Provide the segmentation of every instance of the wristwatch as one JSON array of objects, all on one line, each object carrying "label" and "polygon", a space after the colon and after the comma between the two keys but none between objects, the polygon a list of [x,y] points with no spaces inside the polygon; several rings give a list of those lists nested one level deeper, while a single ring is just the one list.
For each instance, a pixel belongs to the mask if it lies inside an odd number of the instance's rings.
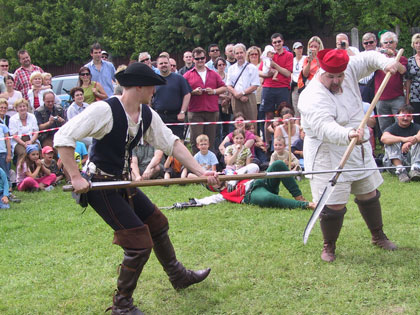
[{"label": "wristwatch", "polygon": [[182,110],[181,109],[180,114],[185,114],[185,112],[186,111]]},{"label": "wristwatch", "polygon": [[246,95],[244,91],[242,91],[242,95],[245,96]]}]

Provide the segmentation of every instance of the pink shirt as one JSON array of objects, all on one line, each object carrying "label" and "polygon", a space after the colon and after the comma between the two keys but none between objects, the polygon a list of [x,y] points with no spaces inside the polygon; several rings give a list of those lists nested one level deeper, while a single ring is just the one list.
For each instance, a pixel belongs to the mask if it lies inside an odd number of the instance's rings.
[{"label": "pink shirt", "polygon": [[[293,54],[289,52],[285,49],[282,50],[284,51],[280,54],[277,53],[277,51],[273,57],[273,61],[277,63],[279,66],[284,68],[293,73]],[[288,87],[290,90],[291,77],[286,77],[279,73],[277,77],[278,81],[276,81],[271,78],[265,78],[263,83],[263,87],[280,88]],[[261,63],[258,70],[262,70],[263,64]]]},{"label": "pink shirt", "polygon": [[[391,76],[389,81],[380,98],[380,100],[390,100],[396,98],[400,96],[404,96],[403,83],[403,79],[404,75],[403,75],[398,72]],[[385,77],[385,72],[381,70],[377,70],[375,73],[375,93],[377,92],[382,82]],[[408,62],[407,58],[401,55],[400,62],[401,64],[406,67]]]},{"label": "pink shirt", "polygon": [[[214,71],[206,67],[206,71],[207,69],[205,84],[203,82],[195,67],[191,70],[184,74],[184,77],[188,82],[192,90],[197,89],[195,88],[200,87],[203,89],[207,88],[216,89],[225,86],[225,84],[219,75]],[[219,110],[218,101],[219,95],[210,95],[206,93],[201,94],[203,95],[191,95],[191,98],[188,109],[189,112],[218,112]]]}]

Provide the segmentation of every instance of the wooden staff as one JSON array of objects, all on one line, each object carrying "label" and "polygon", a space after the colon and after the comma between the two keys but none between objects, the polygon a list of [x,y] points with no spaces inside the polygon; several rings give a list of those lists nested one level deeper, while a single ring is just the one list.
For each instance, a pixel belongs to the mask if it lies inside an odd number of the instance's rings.
[{"label": "wooden staff", "polygon": [[[117,181],[95,182],[91,182],[90,190],[118,189],[123,188],[154,186],[162,186],[179,184],[180,185],[201,183],[206,185],[207,181],[207,177],[198,177],[194,178],[182,178],[160,179],[136,181]],[[256,179],[261,179],[271,177],[278,178],[301,176],[315,174],[334,173],[338,170],[323,170],[321,171],[313,171],[309,172],[301,171],[267,172],[249,174],[229,175],[222,175],[218,177],[221,182],[233,180]],[[344,169],[339,172],[347,172],[377,170],[396,169],[392,166],[390,167],[371,168],[353,169]],[[64,185],[62,190],[66,192],[73,191],[72,185]]]}]

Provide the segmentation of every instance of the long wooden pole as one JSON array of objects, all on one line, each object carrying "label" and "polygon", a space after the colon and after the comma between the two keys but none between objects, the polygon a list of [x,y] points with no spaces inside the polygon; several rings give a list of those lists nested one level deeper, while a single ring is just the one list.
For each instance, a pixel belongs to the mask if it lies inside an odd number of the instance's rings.
[{"label": "long wooden pole", "polygon": [[[112,189],[136,187],[159,186],[182,184],[193,184],[200,183],[207,184],[207,177],[197,177],[195,178],[182,178],[160,179],[136,181],[118,181],[96,182],[91,182],[92,186],[89,190],[97,190]],[[303,176],[313,174],[334,173],[338,170],[325,170],[321,171],[314,171],[310,172],[300,171],[268,172],[250,174],[224,175],[219,176],[219,180],[222,181],[252,179],[261,179],[270,177],[277,178]],[[381,170],[392,169],[396,167],[381,167],[379,168],[349,169],[344,169],[340,172],[347,172],[375,170]],[[73,190],[72,185],[64,185],[62,190],[68,192]]]}]

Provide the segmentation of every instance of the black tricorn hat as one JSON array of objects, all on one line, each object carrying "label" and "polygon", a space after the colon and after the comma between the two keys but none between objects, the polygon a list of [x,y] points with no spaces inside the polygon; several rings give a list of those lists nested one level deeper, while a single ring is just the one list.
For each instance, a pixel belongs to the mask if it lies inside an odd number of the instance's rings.
[{"label": "black tricorn hat", "polygon": [[163,77],[155,73],[150,67],[143,63],[136,62],[129,65],[125,70],[121,71],[116,74],[116,78],[121,86],[127,86],[125,87],[134,86],[149,86],[162,85],[166,84],[166,79]]}]

